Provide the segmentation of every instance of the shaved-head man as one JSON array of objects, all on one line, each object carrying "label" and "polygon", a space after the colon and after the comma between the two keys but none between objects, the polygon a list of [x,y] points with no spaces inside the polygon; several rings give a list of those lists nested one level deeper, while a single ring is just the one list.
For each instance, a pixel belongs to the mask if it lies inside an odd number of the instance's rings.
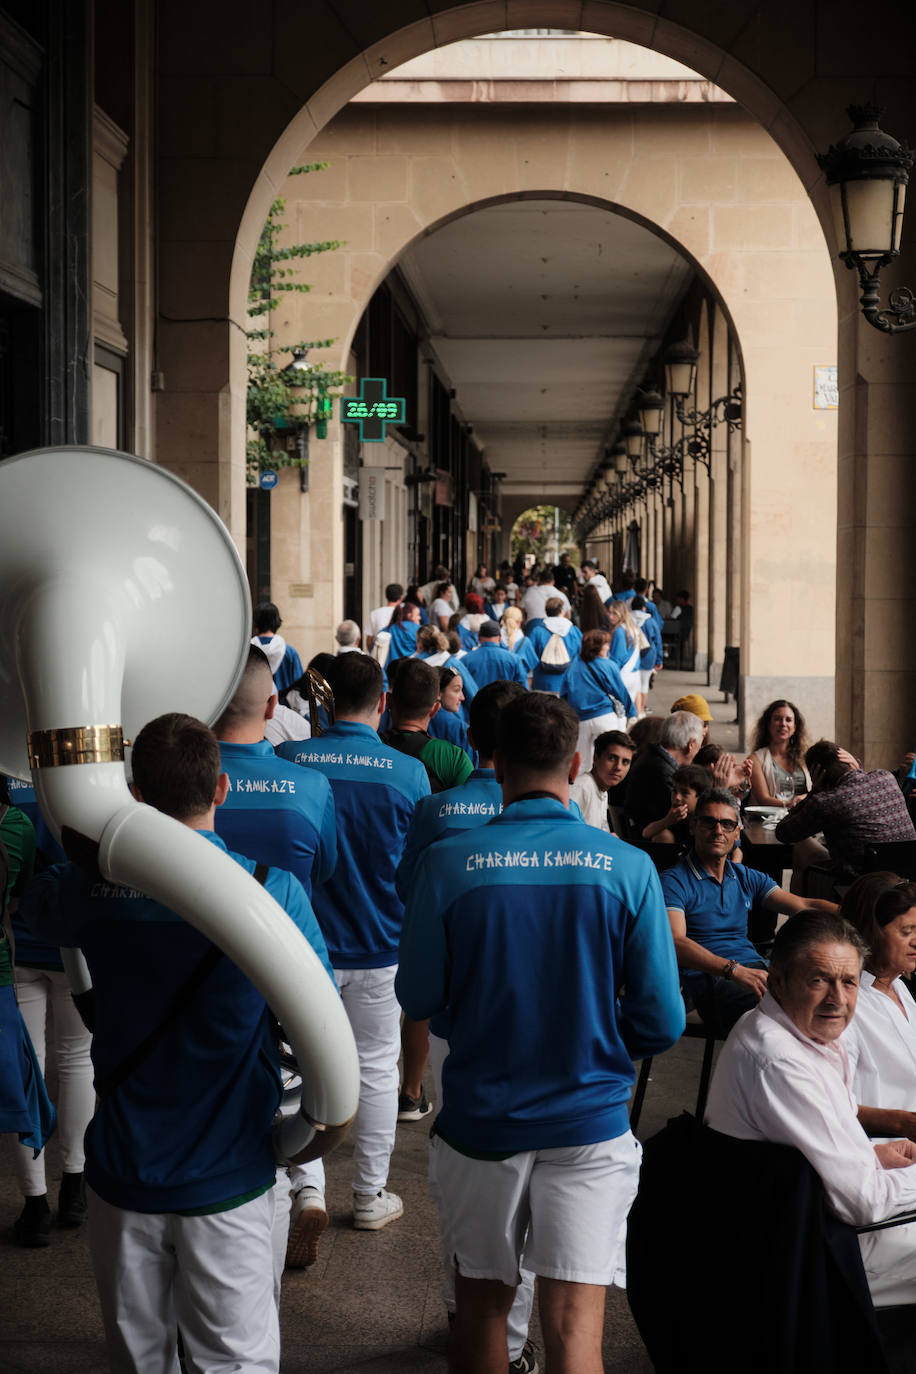
[{"label": "shaved-head man", "polygon": [[[277,706],[277,697],[268,661],[261,650],[252,645],[241,681],[214,729],[220,744],[221,766],[229,781],[225,803],[217,809],[215,829],[229,848],[265,864],[294,872],[311,898],[313,885],[324,882],[333,872],[337,861],[336,818],[330,785],[325,778],[277,757],[264,731]],[[284,1204],[288,1196],[282,1171],[276,1188],[277,1216],[275,1261],[278,1275],[282,1272],[284,1256],[292,1267],[301,1267],[317,1258],[318,1237],[328,1222],[324,1201],[324,1177],[320,1160],[311,1165],[291,1167],[290,1176],[293,1198],[288,1256]]]}]

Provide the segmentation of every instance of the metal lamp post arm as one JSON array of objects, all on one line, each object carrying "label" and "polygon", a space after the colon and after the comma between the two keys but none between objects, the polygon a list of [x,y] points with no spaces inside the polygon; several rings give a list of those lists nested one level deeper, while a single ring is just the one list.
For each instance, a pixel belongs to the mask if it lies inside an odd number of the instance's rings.
[{"label": "metal lamp post arm", "polygon": [[916,293],[908,287],[898,287],[890,293],[888,305],[882,308],[880,304],[880,270],[894,260],[891,254],[875,260],[870,270],[866,261],[855,254],[842,254],[848,269],[857,269],[861,291],[860,302],[865,319],[879,331],[891,334],[903,333],[916,328]]}]

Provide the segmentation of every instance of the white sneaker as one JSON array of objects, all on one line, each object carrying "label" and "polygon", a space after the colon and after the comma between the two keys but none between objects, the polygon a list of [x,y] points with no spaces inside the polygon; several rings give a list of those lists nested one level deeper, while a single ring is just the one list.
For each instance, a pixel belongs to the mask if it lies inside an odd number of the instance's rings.
[{"label": "white sneaker", "polygon": [[354,1229],[379,1230],[398,1218],[403,1214],[403,1204],[401,1198],[385,1189],[381,1189],[378,1193],[366,1195],[354,1193],[353,1221]]},{"label": "white sneaker", "polygon": [[320,1238],[329,1221],[323,1194],[316,1187],[305,1187],[296,1192],[292,1199],[289,1231],[285,1264],[287,1268],[300,1269],[313,1265],[317,1259]]}]

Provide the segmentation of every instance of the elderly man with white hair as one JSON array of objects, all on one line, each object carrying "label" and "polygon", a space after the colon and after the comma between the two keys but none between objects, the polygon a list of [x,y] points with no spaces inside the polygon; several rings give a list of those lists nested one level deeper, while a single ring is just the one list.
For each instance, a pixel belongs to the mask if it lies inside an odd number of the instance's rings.
[{"label": "elderly man with white hair", "polygon": [[361,634],[359,625],[351,619],[344,619],[337,627],[335,633],[336,648],[335,653],[340,654],[351,652],[362,652],[360,645]]},{"label": "elderly man with white hair", "polygon": [[626,812],[636,834],[641,835],[645,826],[666,816],[671,806],[671,785],[675,771],[679,766],[690,764],[704,741],[704,723],[692,712],[681,710],[672,713],[666,718],[660,732],[658,742],[651,744],[646,752],[633,766],[628,783],[625,806]]},{"label": "elderly man with white hair", "polygon": [[[855,1226],[869,1225],[916,1208],[916,1145],[907,1139],[871,1144],[858,1120],[844,1033],[855,1010],[865,946],[856,931],[838,915],[817,911],[796,915],[778,932],[771,956],[768,986],[757,1007],[741,1019],[721,1051],[709,1095],[706,1124],[734,1138],[788,1145],[800,1151],[821,1177],[829,1205],[841,1220]],[[916,1223],[862,1234],[859,1241],[872,1299],[877,1308],[916,1303]]]}]

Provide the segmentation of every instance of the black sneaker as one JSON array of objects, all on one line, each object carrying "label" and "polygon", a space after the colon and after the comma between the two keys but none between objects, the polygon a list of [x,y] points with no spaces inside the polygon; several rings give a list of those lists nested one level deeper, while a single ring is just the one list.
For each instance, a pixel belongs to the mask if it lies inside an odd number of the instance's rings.
[{"label": "black sneaker", "polygon": [[539,1374],[539,1366],[535,1348],[530,1340],[525,1343],[522,1351],[518,1357],[509,1363],[510,1374]]},{"label": "black sneaker", "polygon": [[421,1087],[421,1092],[419,1098],[415,1098],[404,1092],[400,1093],[398,1101],[398,1113],[397,1120],[402,1121],[418,1121],[432,1112],[432,1105],[426,1096],[425,1089]]},{"label": "black sneaker", "polygon": [[65,1173],[62,1176],[58,1200],[58,1208],[57,1223],[63,1227],[78,1227],[85,1221],[87,1213],[87,1206],[85,1198],[84,1177],[82,1173]]},{"label": "black sneaker", "polygon": [[26,1197],[23,1211],[13,1225],[14,1242],[21,1247],[34,1248],[45,1247],[50,1244],[51,1214],[46,1195]]}]

